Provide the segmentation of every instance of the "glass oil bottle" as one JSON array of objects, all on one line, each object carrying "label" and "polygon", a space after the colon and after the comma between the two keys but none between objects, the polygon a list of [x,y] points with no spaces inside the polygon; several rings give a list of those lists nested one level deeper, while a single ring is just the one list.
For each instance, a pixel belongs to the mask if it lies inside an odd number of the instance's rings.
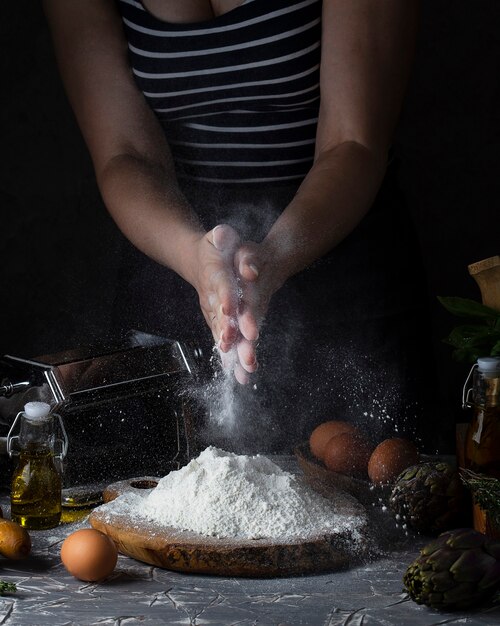
[{"label": "glass oil bottle", "polygon": [[[59,524],[61,516],[61,476],[56,463],[55,445],[62,440],[56,439],[56,416],[59,420],[64,438],[62,442],[64,453],[67,445],[67,440],[60,417],[51,414],[49,405],[42,402],[28,402],[24,408],[24,412],[19,413],[11,428],[8,438],[8,450],[10,455],[19,457],[13,474],[11,486],[11,519],[25,528],[35,530],[53,528]],[[17,425],[19,429],[19,436],[12,436]]]},{"label": "glass oil bottle", "polygon": [[472,402],[473,416],[468,428],[465,445],[465,463],[467,468],[475,472],[495,477],[500,479],[500,358],[494,357],[479,358],[473,372]]},{"label": "glass oil bottle", "polygon": [[[473,377],[472,388],[467,389],[468,380],[464,387],[463,404],[464,408],[470,407],[473,411],[472,418],[468,428],[465,440],[465,467],[473,472],[491,477],[500,478],[500,357],[484,357],[477,360],[469,375]],[[478,505],[474,503],[473,510],[474,527],[479,531],[500,539],[500,529]]]}]

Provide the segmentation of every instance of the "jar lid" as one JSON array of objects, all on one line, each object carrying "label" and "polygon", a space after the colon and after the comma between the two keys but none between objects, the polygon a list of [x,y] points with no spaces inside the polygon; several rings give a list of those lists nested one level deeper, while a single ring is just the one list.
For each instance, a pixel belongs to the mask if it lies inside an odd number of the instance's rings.
[{"label": "jar lid", "polygon": [[500,357],[484,357],[477,359],[478,369],[481,372],[485,374],[494,376],[500,373]]},{"label": "jar lid", "polygon": [[50,405],[44,402],[34,401],[27,403],[24,407],[24,412],[26,416],[32,420],[43,420],[49,415],[50,411]]}]

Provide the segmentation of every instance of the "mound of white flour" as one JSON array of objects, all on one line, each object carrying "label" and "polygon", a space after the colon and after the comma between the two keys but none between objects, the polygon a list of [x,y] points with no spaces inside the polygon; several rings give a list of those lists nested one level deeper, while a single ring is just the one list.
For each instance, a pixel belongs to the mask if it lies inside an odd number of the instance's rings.
[{"label": "mound of white flour", "polygon": [[281,539],[298,539],[328,533],[347,535],[355,542],[360,538],[360,531],[366,522],[363,508],[349,496],[341,494],[333,501],[328,500],[313,491],[292,474],[284,471],[269,459],[262,455],[252,456],[237,455],[210,446],[182,469],[172,472],[160,480],[156,488],[144,496],[133,493],[127,493],[99,509],[113,513],[126,513],[134,519],[145,519],[157,526],[168,526],[205,535],[226,538],[256,539],[260,538]]}]

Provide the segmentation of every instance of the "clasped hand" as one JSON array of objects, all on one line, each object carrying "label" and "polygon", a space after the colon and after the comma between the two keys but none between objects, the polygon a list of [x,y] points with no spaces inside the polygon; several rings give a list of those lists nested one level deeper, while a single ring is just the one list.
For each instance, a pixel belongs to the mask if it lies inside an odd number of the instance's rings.
[{"label": "clasped hand", "polygon": [[249,383],[251,374],[258,369],[256,347],[260,327],[264,319],[271,296],[279,286],[273,278],[272,254],[265,243],[241,242],[239,235],[231,226],[223,224],[203,235],[198,242],[197,251],[198,275],[194,285],[198,293],[201,309],[219,350],[224,368],[233,369],[236,379],[242,384]]}]

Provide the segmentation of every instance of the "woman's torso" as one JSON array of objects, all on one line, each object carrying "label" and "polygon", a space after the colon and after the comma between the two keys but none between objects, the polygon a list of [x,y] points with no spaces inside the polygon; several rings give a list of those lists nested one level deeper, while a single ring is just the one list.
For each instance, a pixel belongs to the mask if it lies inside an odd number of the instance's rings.
[{"label": "woman's torso", "polygon": [[143,3],[133,0],[118,0],[129,48],[130,60],[136,82],[165,130],[180,177],[205,182],[234,183],[299,183],[312,164],[319,102],[319,77],[321,18],[321,0],[249,0],[235,6],[236,0],[222,0],[216,6],[218,10],[232,8],[214,16],[211,5],[199,5],[201,22],[166,21],[163,16],[170,15],[182,20],[190,13],[173,14],[158,10],[157,0]]},{"label": "woman's torso", "polygon": [[147,11],[160,20],[171,23],[193,23],[207,21],[232,10],[241,5],[254,0],[140,0],[140,2]]}]

